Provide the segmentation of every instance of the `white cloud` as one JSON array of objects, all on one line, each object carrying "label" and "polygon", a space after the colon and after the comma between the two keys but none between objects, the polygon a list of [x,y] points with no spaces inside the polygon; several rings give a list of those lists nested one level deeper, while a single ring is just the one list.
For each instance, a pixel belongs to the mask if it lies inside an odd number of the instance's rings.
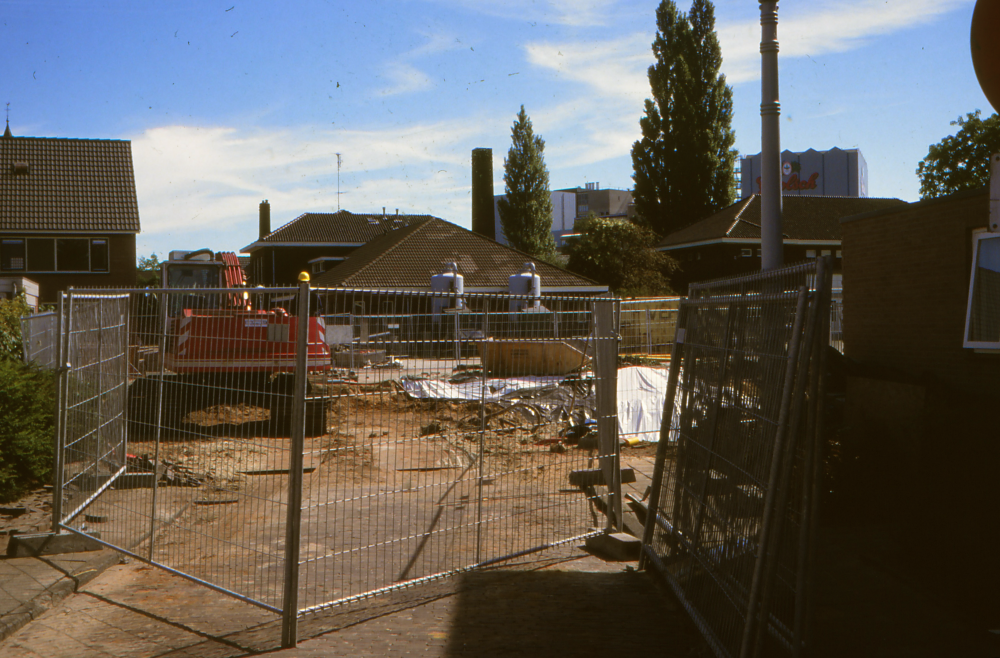
[{"label": "white cloud", "polygon": [[628,5],[617,0],[505,0],[501,2],[485,2],[481,0],[439,0],[443,4],[460,7],[495,17],[532,22],[551,23],[576,27],[605,26],[613,22],[614,15],[628,9]]},{"label": "white cloud", "polygon": [[[403,212],[428,212],[457,221],[467,216],[469,148],[483,129],[481,121],[469,120],[425,124],[385,130],[330,130],[305,127],[283,131],[221,127],[166,126],[150,129],[131,139],[142,230],[139,252],[206,246],[236,250],[256,238],[257,203],[266,197],[271,203],[273,228],[308,210],[330,212],[337,210],[336,153],[343,153],[341,207],[357,212],[375,212],[383,206]],[[198,233],[222,234],[225,245],[196,245]]]},{"label": "white cloud", "polygon": [[383,76],[390,81],[390,85],[376,92],[379,95],[386,96],[410,93],[429,88],[432,84],[429,76],[410,64],[396,61],[389,64]]},{"label": "white cloud", "polygon": [[[527,60],[537,67],[550,71],[556,78],[578,84],[578,90],[562,95],[565,100],[534,113],[532,118],[549,143],[550,168],[593,163],[625,155],[639,135],[638,123],[644,99],[650,96],[647,69],[654,62],[651,47],[653,33],[639,32],[613,39],[530,43],[525,46]],[[782,5],[779,26],[782,59],[813,56],[861,47],[877,36],[924,24],[973,0],[847,0],[835,3],[821,0],[817,2]],[[760,59],[759,49],[760,37],[759,12],[753,11],[753,18],[719,26],[719,35],[724,57],[723,71],[731,84],[759,79]],[[562,126],[572,126],[573,139],[554,140]],[[738,11],[745,16],[751,14],[740,5],[726,8],[728,16]]]},{"label": "white cloud", "polygon": [[[779,9],[778,37],[781,58],[794,58],[845,52],[864,46],[879,36],[889,34],[932,22],[938,17],[964,5],[972,4],[973,0],[844,0],[840,2],[780,4]],[[718,32],[724,58],[723,69],[730,84],[758,79],[760,75],[760,29],[759,15],[751,20],[726,24],[719,21]]]}]

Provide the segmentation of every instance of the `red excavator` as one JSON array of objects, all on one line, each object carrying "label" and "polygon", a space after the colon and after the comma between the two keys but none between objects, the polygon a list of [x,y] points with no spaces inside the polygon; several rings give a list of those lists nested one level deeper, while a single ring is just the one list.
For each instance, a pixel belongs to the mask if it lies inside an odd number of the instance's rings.
[{"label": "red excavator", "polygon": [[[285,433],[290,422],[297,336],[296,293],[278,295],[247,288],[245,277],[234,252],[192,251],[172,251],[162,266],[163,287],[173,290],[160,298],[166,309],[166,344],[163,356],[163,373],[148,376],[132,384],[132,427],[145,434],[155,427],[157,416],[162,427],[196,431],[201,427],[222,425],[224,430],[235,430],[234,425],[248,425],[247,430]],[[307,373],[325,372],[331,366],[330,352],[325,339],[325,324],[316,303],[311,305],[307,344]],[[322,404],[307,405],[307,435],[319,435],[326,429]],[[156,412],[162,389],[162,412]]]}]

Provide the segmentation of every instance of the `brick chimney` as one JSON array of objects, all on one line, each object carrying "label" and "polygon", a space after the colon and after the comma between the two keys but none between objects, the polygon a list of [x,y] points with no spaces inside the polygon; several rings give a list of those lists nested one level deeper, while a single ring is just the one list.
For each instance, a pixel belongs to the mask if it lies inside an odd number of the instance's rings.
[{"label": "brick chimney", "polygon": [[495,229],[492,148],[477,148],[472,150],[472,180],[471,184],[472,208],[472,231],[492,240],[496,239]]},{"label": "brick chimney", "polygon": [[270,225],[270,205],[268,200],[263,200],[259,206],[259,238],[262,239],[271,233]]}]

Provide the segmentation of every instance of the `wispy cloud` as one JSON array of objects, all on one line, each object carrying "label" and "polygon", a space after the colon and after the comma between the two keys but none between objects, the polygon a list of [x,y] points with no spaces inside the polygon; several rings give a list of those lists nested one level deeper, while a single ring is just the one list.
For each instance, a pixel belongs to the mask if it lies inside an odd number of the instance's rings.
[{"label": "wispy cloud", "polygon": [[404,94],[423,90],[431,87],[431,80],[429,76],[412,65],[405,62],[393,62],[388,64],[383,76],[391,83],[377,92],[378,95],[385,96]]},{"label": "wispy cloud", "polygon": [[432,88],[432,78],[417,67],[414,62],[426,57],[466,47],[462,42],[453,35],[443,31],[433,31],[427,30],[419,33],[424,42],[408,51],[399,54],[385,64],[383,76],[389,84],[375,92],[380,96],[387,96],[411,93]]},{"label": "wispy cloud", "polygon": [[500,18],[535,22],[550,23],[576,27],[605,26],[612,22],[613,15],[630,9],[629,4],[616,0],[505,0],[501,2],[485,2],[481,0],[438,0],[442,4],[461,7],[468,10]]},{"label": "wispy cloud", "polygon": [[[782,59],[846,52],[863,46],[880,36],[931,23],[940,16],[961,7],[972,4],[974,0],[844,0],[836,2],[782,4],[779,9],[779,40]],[[724,55],[724,70],[730,83],[739,83],[758,79],[760,75],[760,31],[759,18],[733,23],[724,23],[720,20],[718,32]]]},{"label": "wispy cloud", "polygon": [[209,247],[234,249],[254,240],[257,202],[265,198],[271,201],[276,225],[306,211],[335,211],[337,207],[336,152],[345,154],[341,182],[341,207],[358,212],[373,212],[384,206],[407,212],[429,212],[458,221],[468,216],[466,195],[459,193],[468,189],[468,150],[482,128],[477,120],[417,125],[400,129],[347,131],[307,128],[280,131],[223,127],[164,126],[145,131],[131,140],[143,232],[140,236],[140,252],[186,247],[186,234],[211,229],[232,243]]}]

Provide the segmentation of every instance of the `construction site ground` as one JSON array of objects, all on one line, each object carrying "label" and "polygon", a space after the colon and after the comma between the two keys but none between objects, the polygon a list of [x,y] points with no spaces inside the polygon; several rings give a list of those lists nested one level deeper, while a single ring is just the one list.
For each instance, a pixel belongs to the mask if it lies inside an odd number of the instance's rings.
[{"label": "construction site ground", "polygon": [[[133,559],[121,561],[112,550],[45,558],[0,559],[0,638],[20,627],[0,642],[0,657],[9,658],[64,657],[237,657],[277,651],[283,656],[592,656],[628,653],[664,656],[708,656],[712,654],[684,610],[663,585],[628,562],[608,562],[588,553],[580,543],[571,543],[487,569],[463,573],[308,615],[299,621],[299,648],[280,651],[279,617]],[[814,656],[1000,656],[1000,636],[922,587],[920,575],[895,569],[877,556],[890,555],[888,534],[877,527],[824,527],[818,559]],[[388,452],[380,458],[349,448],[352,441],[385,431],[429,432],[424,450],[407,458],[434,464],[457,458],[441,434],[461,441],[464,410],[462,403],[409,401],[385,381],[397,373],[365,370],[357,380],[380,394],[330,414],[328,434],[307,444],[318,469],[309,479],[331,472],[362,487],[393,477],[433,477],[434,471],[417,475],[372,470],[372,460],[393,458]],[[260,440],[252,452],[233,450],[226,436],[205,440],[197,455],[211,456],[217,482],[240,487],[239,473],[270,462],[270,455],[284,449],[281,439]],[[492,447],[498,459],[545,459],[552,477],[565,480],[569,466],[543,442],[552,437],[517,431]],[[654,447],[623,448],[622,465],[633,469],[637,480],[624,491],[642,499],[653,473]],[[40,489],[23,502],[30,513],[11,519],[0,518],[1,529],[25,532],[48,526],[46,499],[52,492]],[[168,444],[167,457],[200,473],[210,466],[184,453],[181,444]],[[257,478],[253,486],[278,491],[279,476]],[[392,426],[381,426],[382,403],[395,405]],[[364,564],[359,562],[346,584],[367,582]],[[400,514],[389,516],[422,527],[427,520]],[[167,506],[182,491],[164,488],[162,502]],[[573,520],[584,527],[598,525],[593,517]],[[170,548],[170,531],[163,534],[163,550]],[[130,451],[141,452],[145,446],[134,443]],[[186,512],[179,503],[169,514]],[[277,529],[281,519],[265,519]],[[449,546],[431,554],[445,556]]]}]

